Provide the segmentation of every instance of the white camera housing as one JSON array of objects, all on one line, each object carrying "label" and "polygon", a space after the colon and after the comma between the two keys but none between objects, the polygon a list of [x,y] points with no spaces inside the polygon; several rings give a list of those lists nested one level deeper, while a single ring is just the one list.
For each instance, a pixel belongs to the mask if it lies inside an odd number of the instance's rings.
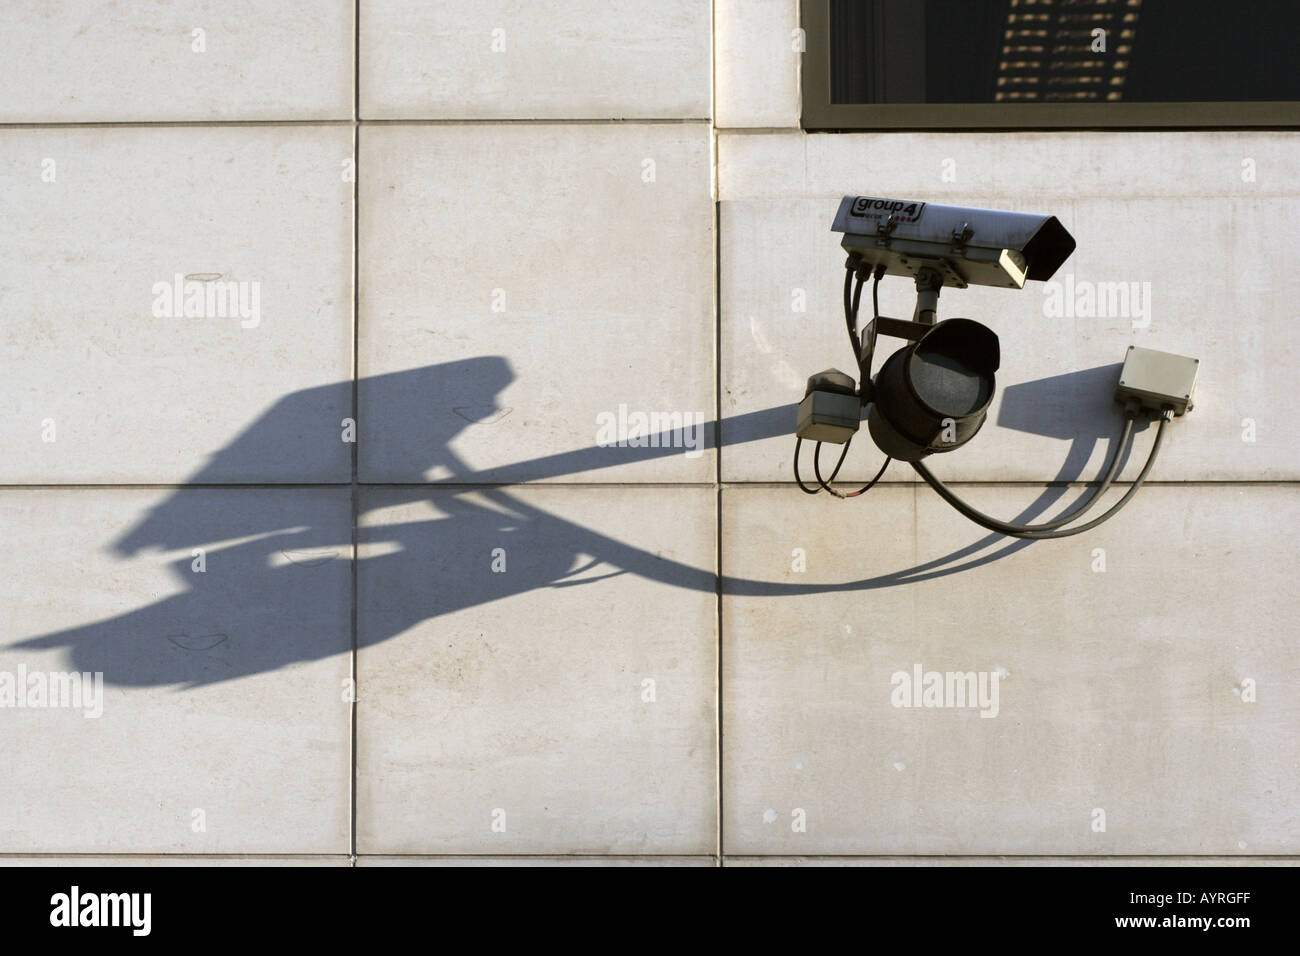
[{"label": "white camera housing", "polygon": [[841,202],[831,230],[844,234],[841,245],[873,268],[884,266],[886,274],[916,277],[921,269],[930,268],[943,277],[943,285],[959,288],[975,285],[1022,289],[1027,280],[1047,280],[1074,250],[1075,240],[1054,216],[937,205],[927,202],[847,195]]}]

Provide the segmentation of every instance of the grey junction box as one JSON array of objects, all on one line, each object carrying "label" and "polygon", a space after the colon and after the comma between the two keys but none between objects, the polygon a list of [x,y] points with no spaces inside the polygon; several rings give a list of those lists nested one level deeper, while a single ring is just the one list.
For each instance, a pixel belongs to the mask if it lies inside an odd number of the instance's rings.
[{"label": "grey junction box", "polygon": [[862,406],[852,377],[834,368],[810,377],[806,393],[798,408],[796,433],[801,439],[836,444],[846,443],[859,428]]},{"label": "grey junction box", "polygon": [[1156,350],[1130,346],[1126,355],[1116,392],[1116,399],[1122,402],[1132,398],[1146,408],[1160,412],[1165,406],[1172,406],[1175,415],[1182,415],[1192,408],[1199,360]]}]

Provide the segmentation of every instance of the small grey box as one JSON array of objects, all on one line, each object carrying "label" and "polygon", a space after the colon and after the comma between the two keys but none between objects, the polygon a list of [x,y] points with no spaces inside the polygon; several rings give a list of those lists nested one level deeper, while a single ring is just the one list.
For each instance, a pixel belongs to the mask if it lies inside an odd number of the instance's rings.
[{"label": "small grey box", "polygon": [[811,391],[801,402],[798,409],[797,435],[805,440],[818,441],[835,444],[841,444],[849,440],[858,429],[861,415],[861,402],[857,395],[839,394],[827,391]]},{"label": "small grey box", "polygon": [[1192,408],[1199,360],[1156,350],[1130,346],[1126,355],[1116,393],[1116,399],[1122,402],[1132,399],[1151,410],[1160,411],[1167,406],[1172,406],[1175,415],[1182,415]]}]

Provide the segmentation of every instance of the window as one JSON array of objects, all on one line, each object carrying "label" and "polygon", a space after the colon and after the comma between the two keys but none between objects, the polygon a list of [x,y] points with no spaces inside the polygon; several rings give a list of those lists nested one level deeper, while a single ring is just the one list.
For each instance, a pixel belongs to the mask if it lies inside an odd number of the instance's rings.
[{"label": "window", "polygon": [[1300,3],[1295,0],[959,0],[804,0],[805,51],[803,124],[806,129],[992,128],[1300,127]]}]

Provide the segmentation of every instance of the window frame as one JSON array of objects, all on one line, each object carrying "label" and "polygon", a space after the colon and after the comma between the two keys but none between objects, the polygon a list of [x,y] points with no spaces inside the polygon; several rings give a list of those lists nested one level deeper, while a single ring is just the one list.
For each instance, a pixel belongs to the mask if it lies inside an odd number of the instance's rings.
[{"label": "window frame", "polygon": [[1300,129],[1300,101],[1177,102],[1163,103],[875,104],[831,103],[830,0],[801,0],[800,18],[805,44],[801,65],[802,98],[801,125],[806,132],[848,132],[914,130],[1059,130],[1086,129],[1103,130]]}]

